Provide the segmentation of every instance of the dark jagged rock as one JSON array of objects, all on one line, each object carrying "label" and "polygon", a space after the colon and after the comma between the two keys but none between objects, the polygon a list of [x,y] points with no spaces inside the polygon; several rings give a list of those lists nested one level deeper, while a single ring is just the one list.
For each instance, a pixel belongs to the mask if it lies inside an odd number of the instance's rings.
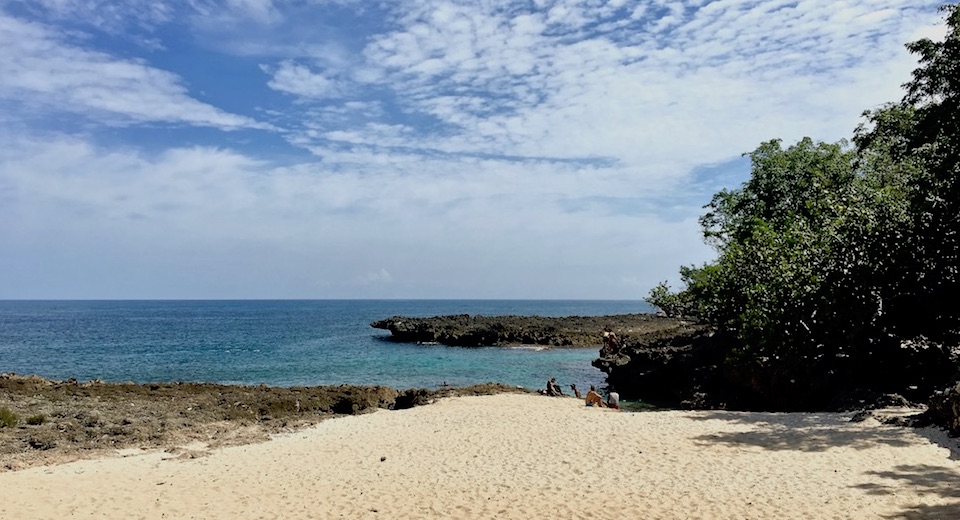
[{"label": "dark jagged rock", "polygon": [[403,392],[398,395],[394,404],[394,409],[400,410],[428,404],[433,400],[433,393],[425,389],[412,389]]},{"label": "dark jagged rock", "polygon": [[934,393],[929,402],[929,412],[935,423],[944,427],[954,436],[960,436],[960,381],[954,385],[943,390]]},{"label": "dark jagged rock", "polygon": [[336,414],[350,415],[369,412],[380,408],[389,409],[395,408],[396,402],[401,393],[391,388],[385,387],[369,387],[344,385],[331,390],[329,409]]},{"label": "dark jagged rock", "polygon": [[[841,355],[823,355],[784,360],[755,359],[748,363],[737,353],[737,339],[695,322],[646,314],[553,318],[508,316],[489,317],[460,315],[425,318],[393,317],[370,324],[374,327],[391,331],[390,341],[437,343],[454,346],[539,345],[546,346],[601,347],[593,364],[607,374],[608,383],[618,391],[622,398],[678,408],[787,411],[856,411],[894,406],[919,405],[927,401],[935,390],[956,379],[960,365],[960,350],[949,341],[935,341],[922,337],[904,340],[888,334],[845,349]],[[957,432],[960,412],[958,389],[937,396],[935,420]],[[616,340],[604,343],[603,331],[612,331]],[[908,422],[921,425],[926,419]]]},{"label": "dark jagged rock", "polygon": [[934,424],[934,419],[928,410],[923,412],[904,415],[900,413],[886,414],[878,413],[873,410],[861,410],[853,415],[850,419],[850,422],[862,422],[869,418],[872,418],[884,424],[901,427],[925,427]]},{"label": "dark jagged rock", "polygon": [[[608,374],[608,381],[626,399],[638,399],[663,406],[697,409],[719,409],[789,411],[812,411],[817,410],[852,411],[893,406],[919,406],[938,388],[955,377],[958,365],[957,349],[922,338],[904,341],[887,338],[873,342],[853,356],[822,356],[818,359],[796,359],[789,362],[744,362],[737,355],[735,338],[717,332],[710,327],[689,323],[668,333],[624,336],[622,349],[601,349],[601,357],[592,364]],[[957,406],[950,396],[943,399],[944,416],[955,418]]]},{"label": "dark jagged rock", "polygon": [[601,350],[601,357],[593,362],[594,366],[608,374],[608,383],[627,399],[641,399],[648,402],[690,408],[724,408],[723,404],[716,394],[720,386],[718,380],[725,353],[722,340],[710,328],[690,322],[681,322],[678,327],[670,331],[663,331],[638,335],[630,334],[620,334],[622,347],[618,349],[607,347]]},{"label": "dark jagged rock", "polygon": [[389,340],[399,342],[436,343],[451,346],[471,347],[513,345],[533,345],[549,347],[589,347],[602,345],[602,332],[607,329],[628,334],[641,334],[674,330],[680,326],[679,320],[647,314],[633,314],[592,317],[486,316],[462,315],[426,317],[404,317],[396,316],[371,323],[372,327],[390,331]]}]

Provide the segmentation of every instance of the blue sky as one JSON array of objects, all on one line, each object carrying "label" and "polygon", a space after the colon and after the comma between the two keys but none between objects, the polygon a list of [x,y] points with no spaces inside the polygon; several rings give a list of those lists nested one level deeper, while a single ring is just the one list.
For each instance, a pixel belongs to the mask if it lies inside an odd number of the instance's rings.
[{"label": "blue sky", "polygon": [[0,298],[545,298],[642,299],[658,281],[676,281],[678,266],[708,261],[715,255],[702,241],[696,219],[714,191],[743,183],[750,167],[741,156],[771,137],[791,143],[805,136],[831,141],[850,136],[862,111],[897,98],[916,63],[902,46],[910,40],[944,35],[936,1],[538,0],[526,2],[415,0],[373,2],[346,0],[0,0],[0,281]]}]

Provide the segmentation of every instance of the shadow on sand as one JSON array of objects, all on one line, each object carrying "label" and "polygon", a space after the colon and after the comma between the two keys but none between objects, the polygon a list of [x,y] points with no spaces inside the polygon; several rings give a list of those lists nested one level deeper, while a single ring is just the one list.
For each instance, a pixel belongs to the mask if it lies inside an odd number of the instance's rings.
[{"label": "shadow on sand", "polygon": [[696,441],[712,444],[720,443],[735,446],[755,446],[774,451],[784,450],[814,452],[821,452],[832,448],[843,447],[858,449],[868,449],[880,444],[895,447],[905,447],[911,443],[904,437],[904,430],[897,428],[886,428],[865,430],[855,423],[850,422],[849,416],[835,413],[765,413],[709,412],[692,415],[693,420],[722,420],[751,426],[755,430],[746,432],[726,432],[699,436]]},{"label": "shadow on sand", "polygon": [[912,488],[918,494],[936,497],[941,501],[947,501],[943,504],[919,504],[885,518],[926,519],[955,519],[960,517],[960,475],[957,471],[942,467],[923,464],[919,465],[900,465],[889,471],[873,471],[867,473],[890,482],[881,484],[870,483],[853,486],[874,495],[886,496],[905,486]]},{"label": "shadow on sand", "polygon": [[759,413],[710,412],[690,415],[693,420],[718,420],[752,426],[755,430],[746,432],[726,432],[698,436],[695,441],[710,444],[724,444],[734,447],[753,446],[772,451],[791,450],[806,452],[821,452],[835,448],[867,449],[881,445],[893,447],[904,447],[914,444],[909,439],[913,434],[949,451],[943,465],[900,465],[891,470],[866,472],[871,478],[871,482],[851,485],[870,494],[882,496],[892,494],[905,487],[920,495],[929,496],[939,504],[918,504],[886,518],[921,519],[960,519],[960,470],[945,461],[960,460],[960,439],[950,438],[944,431],[934,427],[912,428],[889,426],[878,428],[866,428],[851,422],[849,414],[825,413]]}]

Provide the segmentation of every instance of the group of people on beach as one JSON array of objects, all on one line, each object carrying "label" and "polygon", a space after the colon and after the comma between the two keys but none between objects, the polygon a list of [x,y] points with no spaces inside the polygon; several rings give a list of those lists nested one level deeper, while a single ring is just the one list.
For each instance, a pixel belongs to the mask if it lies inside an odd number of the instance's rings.
[{"label": "group of people on beach", "polygon": [[[613,387],[609,387],[608,395],[606,401],[596,389],[595,386],[591,384],[586,396],[582,395],[580,389],[574,384],[570,384],[570,388],[577,399],[584,399],[586,407],[605,407],[620,410],[619,397],[619,393],[615,391]],[[546,388],[539,391],[541,394],[551,396],[565,396],[564,392],[554,377],[547,381]]]},{"label": "group of people on beach", "polygon": [[[611,385],[608,389],[608,398],[605,400],[592,384],[584,397],[575,384],[569,384],[570,388],[574,395],[578,399],[584,399],[586,407],[605,407],[620,410],[620,402],[619,393],[615,391]],[[622,345],[616,334],[611,328],[607,327],[602,333],[603,347],[602,351],[607,354],[613,354],[617,353],[621,350]],[[547,381],[545,389],[538,390],[539,393],[550,396],[565,396],[564,392],[554,377]]]},{"label": "group of people on beach", "polygon": [[602,396],[598,393],[592,384],[585,398],[585,405],[589,406],[606,407],[619,410],[620,408],[620,400],[619,393],[615,391],[613,387],[609,387],[606,401],[603,400]]}]

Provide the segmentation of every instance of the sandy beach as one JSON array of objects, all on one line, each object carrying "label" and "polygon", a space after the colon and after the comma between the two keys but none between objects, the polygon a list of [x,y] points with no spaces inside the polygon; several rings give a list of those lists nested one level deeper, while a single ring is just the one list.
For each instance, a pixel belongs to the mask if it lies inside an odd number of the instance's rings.
[{"label": "sandy beach", "polygon": [[784,414],[687,411],[628,413],[584,407],[580,400],[516,394],[445,398],[427,406],[338,418],[257,444],[211,449],[202,443],[164,451],[125,450],[102,458],[0,473],[0,518],[21,519],[104,518],[224,518],[516,518],[730,518],[960,518],[960,450],[957,442],[936,429],[912,429],[883,425],[872,419],[850,423],[848,414]]}]

